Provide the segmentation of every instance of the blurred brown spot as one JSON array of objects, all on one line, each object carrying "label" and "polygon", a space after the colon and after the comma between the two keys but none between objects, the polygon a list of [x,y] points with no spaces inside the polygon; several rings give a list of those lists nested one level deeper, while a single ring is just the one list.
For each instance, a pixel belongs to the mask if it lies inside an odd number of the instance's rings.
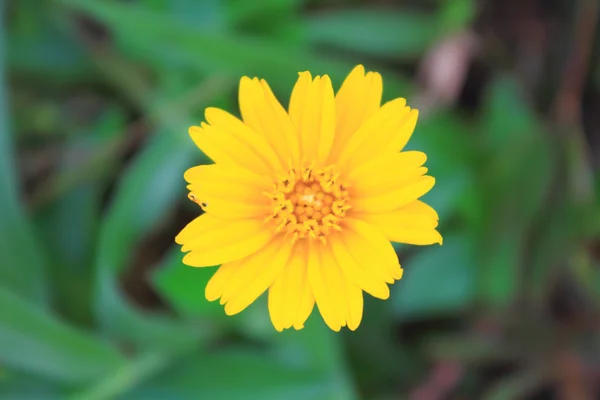
[{"label": "blurred brown spot", "polygon": [[438,107],[453,104],[461,93],[472,59],[477,49],[477,38],[471,31],[463,31],[444,39],[431,49],[422,61],[419,72],[419,79],[422,90],[416,101],[418,110],[425,112]]}]

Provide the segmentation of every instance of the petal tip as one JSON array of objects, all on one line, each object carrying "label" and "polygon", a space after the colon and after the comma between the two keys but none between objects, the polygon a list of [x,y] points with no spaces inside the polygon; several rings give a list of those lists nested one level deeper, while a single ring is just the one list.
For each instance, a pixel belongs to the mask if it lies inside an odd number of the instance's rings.
[{"label": "petal tip", "polygon": [[200,126],[190,126],[188,129],[188,134],[191,136],[201,133],[202,129]]},{"label": "petal tip", "polygon": [[360,73],[361,76],[364,76],[365,72],[365,69],[363,64],[357,64],[352,70],[350,73],[351,74],[356,74]]},{"label": "petal tip", "polygon": [[225,305],[224,310],[226,315],[231,316],[232,316],[240,312],[238,309],[233,307],[231,302],[227,302]]},{"label": "petal tip", "polygon": [[349,330],[354,331],[356,331],[360,325],[360,322],[356,324],[348,324],[348,326]]}]

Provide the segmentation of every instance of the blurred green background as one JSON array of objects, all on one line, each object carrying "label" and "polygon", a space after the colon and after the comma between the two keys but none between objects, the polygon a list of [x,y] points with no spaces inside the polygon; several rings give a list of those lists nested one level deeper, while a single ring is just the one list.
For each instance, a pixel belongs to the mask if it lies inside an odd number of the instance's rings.
[{"label": "blurred green background", "polygon": [[[2,2],[0,125],[0,399],[374,399],[598,399],[600,392],[600,174],[600,33],[596,26],[599,9],[596,0],[128,0],[15,0]],[[266,78],[285,105],[299,70],[330,74],[336,86],[357,63],[384,74],[384,98],[406,97],[422,114],[410,146],[427,152],[430,171],[438,183],[425,199],[439,211],[444,246],[396,247],[406,272],[387,302],[366,298],[364,319],[357,332],[330,333],[315,310],[302,331],[276,332],[270,324],[264,297],[239,316],[226,317],[220,306],[204,300],[204,287],[214,270],[184,267],[173,237],[199,210],[187,200],[182,171],[195,164],[208,162],[187,136],[187,126],[201,122],[205,106],[218,106],[237,114],[236,94],[238,78],[244,74]]]}]

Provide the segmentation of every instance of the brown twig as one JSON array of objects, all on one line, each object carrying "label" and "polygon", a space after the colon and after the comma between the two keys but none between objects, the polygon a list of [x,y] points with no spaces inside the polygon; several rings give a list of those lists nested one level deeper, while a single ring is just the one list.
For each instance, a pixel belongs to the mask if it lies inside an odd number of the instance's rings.
[{"label": "brown twig", "polygon": [[597,0],[582,0],[580,3],[580,8],[576,23],[576,28],[573,40],[572,52],[566,67],[563,80],[557,92],[554,105],[557,122],[561,125],[578,125],[580,121],[581,98],[584,85],[589,66],[589,60],[592,50],[596,29],[599,5]]}]

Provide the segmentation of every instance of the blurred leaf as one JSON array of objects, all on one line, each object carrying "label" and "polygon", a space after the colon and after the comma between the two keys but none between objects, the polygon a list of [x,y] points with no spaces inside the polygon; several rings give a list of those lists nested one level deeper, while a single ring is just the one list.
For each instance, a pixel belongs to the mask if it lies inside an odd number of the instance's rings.
[{"label": "blurred leaf", "polygon": [[213,400],[292,399],[321,399],[325,400],[336,399],[344,400],[351,399],[345,392],[340,392],[330,385],[328,377],[317,370],[293,367],[288,362],[271,359],[265,354],[240,349],[223,351],[214,355],[199,354],[163,375],[153,379],[146,385],[139,388],[130,394],[130,398],[146,398],[153,397],[187,399],[205,398]]},{"label": "blurred leaf", "polygon": [[427,356],[433,359],[444,360],[456,360],[463,363],[475,363],[498,362],[502,363],[509,362],[513,363],[518,362],[524,357],[523,353],[523,349],[499,340],[493,335],[475,335],[471,334],[461,335],[454,334],[441,336],[435,333],[430,337],[425,340],[424,347]]},{"label": "blurred leaf", "polygon": [[476,16],[476,11],[477,3],[473,0],[445,0],[439,14],[441,20],[440,24],[443,28],[443,33],[448,36],[456,31],[464,29],[470,25]]},{"label": "blurred leaf", "polygon": [[498,231],[495,235],[491,235],[487,238],[489,242],[483,253],[480,270],[479,294],[483,300],[494,306],[505,306],[513,300],[517,294],[521,277],[519,274],[522,263],[525,246],[525,234],[523,230],[518,230],[512,226],[505,226],[501,228],[497,227]]},{"label": "blurred leaf", "polygon": [[229,317],[239,326],[240,332],[246,336],[261,342],[267,342],[271,346],[269,354],[288,366],[313,371],[318,371],[329,388],[336,396],[330,397],[350,400],[356,398],[352,382],[345,359],[342,337],[330,330],[325,324],[316,308],[312,312],[301,331],[287,330],[278,333],[271,324],[267,305],[267,296],[263,295],[246,310],[237,316]]},{"label": "blurred leaf", "polygon": [[506,149],[513,145],[514,141],[521,142],[531,138],[540,137],[541,127],[530,105],[525,99],[519,82],[511,75],[501,75],[492,81],[487,91],[483,106],[482,129],[490,149],[497,151],[502,149]]},{"label": "blurred leaf", "polygon": [[0,355],[0,362],[20,370],[56,381],[69,384],[82,384],[103,376],[113,369],[119,366],[124,360],[115,349],[53,318],[48,314],[17,297],[4,289],[0,289],[0,341],[2,348]]},{"label": "blurred leaf", "polygon": [[[0,35],[0,172],[0,235],[0,285],[23,297],[38,303],[43,303],[47,300],[48,294],[45,279],[45,261],[36,242],[33,232],[20,202],[15,165],[15,155],[9,126],[10,122],[6,93],[7,87],[5,64],[5,45],[6,35]],[[0,7],[0,31],[6,32],[4,24],[7,19],[3,15],[6,7]]]},{"label": "blurred leaf", "polygon": [[[58,0],[62,3],[87,13],[109,26],[126,54],[148,61],[152,64],[159,63],[169,60],[174,63],[185,63],[192,69],[212,73],[258,76],[266,79],[278,91],[284,90],[288,93],[299,71],[309,70],[316,74],[329,74],[335,83],[339,84],[350,71],[353,65],[327,56],[318,56],[311,52],[298,48],[291,48],[263,38],[211,32],[189,24],[183,24],[159,13],[153,13],[133,5],[82,0]],[[408,82],[390,74],[384,74],[386,90],[395,93],[408,93],[410,86]]]},{"label": "blurred leaf", "polygon": [[208,282],[215,272],[217,268],[194,268],[187,266],[182,263],[182,253],[177,245],[165,258],[164,262],[155,271],[152,278],[154,285],[162,297],[168,300],[178,313],[188,317],[207,316],[207,315],[214,316],[226,317],[222,306],[217,302],[210,302],[205,298],[204,291]]},{"label": "blurred leaf", "polygon": [[35,399],[54,400],[59,400],[64,398],[59,387],[50,381],[41,379],[34,376],[17,372],[10,370],[2,370],[0,373],[0,398],[15,400],[31,400]]},{"label": "blurred leaf", "polygon": [[[38,218],[48,254],[52,256],[53,266],[51,277],[53,285],[56,289],[57,306],[67,317],[84,324],[89,324],[91,320],[91,300],[93,253],[100,218],[101,198],[106,184],[102,178],[114,163],[114,153],[113,156],[105,157],[97,168],[102,171],[95,174],[86,174],[85,181],[75,185],[46,208],[42,210]],[[93,159],[95,153],[108,146],[118,134],[124,131],[124,115],[115,110],[109,110],[98,122],[90,134],[83,133],[75,136],[67,143],[58,173],[66,173],[81,170],[83,161]]]},{"label": "blurred leaf", "polygon": [[475,268],[472,246],[468,237],[460,235],[446,235],[443,246],[432,246],[420,251],[416,256],[404,264],[405,272],[402,280],[394,285],[392,299],[395,312],[403,319],[425,318],[434,315],[445,314],[462,311],[473,301],[473,275]]},{"label": "blurred leaf", "polygon": [[367,8],[363,9],[340,9],[324,13],[312,15],[306,18],[304,29],[309,41],[313,43],[327,45],[350,51],[373,56],[396,58],[415,58],[425,53],[436,38],[438,32],[438,28],[435,20],[431,14],[419,13],[389,9],[380,9]]},{"label": "blurred leaf", "polygon": [[[191,108],[201,108],[219,94],[227,93],[232,83],[217,76],[203,81],[194,91],[193,102],[186,98],[186,105],[176,101],[166,101],[163,87],[151,90],[144,78],[119,57],[110,53],[93,54],[109,80],[127,94],[159,128],[133,160],[118,183],[108,211],[100,229],[96,259],[96,280],[95,305],[97,317],[103,330],[113,336],[130,341],[142,348],[162,349],[167,352],[196,338],[204,340],[213,333],[209,326],[194,326],[159,315],[145,314],[130,305],[120,292],[117,283],[118,276],[130,260],[132,252],[145,236],[161,223],[183,195],[185,188],[182,174],[199,159],[206,160],[185,133],[191,124],[188,113]],[[112,68],[106,63],[107,59],[114,62]]]},{"label": "blurred leaf", "polygon": [[228,18],[232,25],[242,25],[245,29],[250,23],[254,33],[258,30],[271,29],[275,26],[284,23],[288,24],[297,18],[299,7],[307,0],[263,0],[260,3],[252,0],[234,0],[227,3]]},{"label": "blurred leaf", "polygon": [[218,32],[224,31],[226,27],[225,8],[225,2],[218,0],[204,0],[200,1],[194,0],[143,0],[142,2],[146,9],[159,12],[164,15],[168,15],[182,23],[202,26],[202,29]]},{"label": "blurred leaf", "polygon": [[95,74],[93,67],[85,53],[72,38],[58,31],[52,24],[51,18],[52,14],[48,3],[29,0],[21,0],[14,3],[13,16],[10,21],[11,25],[8,35],[8,58],[10,68],[16,72],[39,75],[44,78],[51,78],[54,80],[46,79],[44,83],[54,83],[56,78],[72,81],[80,77],[87,77]]},{"label": "blurred leaf", "polygon": [[[419,356],[416,349],[409,344],[398,340],[396,322],[393,314],[394,310],[392,302],[379,300],[365,294],[363,319],[359,328],[354,332],[348,332],[344,336],[347,348],[348,362],[352,367],[355,384],[361,388],[361,393],[365,394],[380,393],[382,387],[388,387],[409,386],[422,377],[426,372],[427,365]],[[373,340],[376,336],[377,340]]]},{"label": "blurred leaf", "polygon": [[146,147],[139,153],[134,162],[126,171],[118,186],[110,208],[101,226],[96,261],[97,274],[96,310],[103,328],[112,334],[129,339],[143,346],[169,346],[172,340],[189,340],[189,332],[179,325],[165,319],[151,318],[135,311],[121,296],[116,287],[116,280],[119,272],[125,267],[136,244],[162,220],[178,199],[182,198],[185,187],[181,174],[189,167],[198,151],[188,140],[187,135],[179,135],[160,132],[154,135]]},{"label": "blurred leaf", "polygon": [[[436,178],[436,183],[433,189],[421,199],[435,208],[440,217],[440,222],[442,226],[455,213],[465,198],[474,188],[474,164],[473,155],[476,151],[471,135],[472,128],[454,115],[447,112],[438,112],[418,122],[415,132],[405,150],[416,150],[425,152],[427,156],[427,162],[428,174]],[[467,212],[478,212],[474,208]]]},{"label": "blurred leaf", "polygon": [[501,380],[482,398],[486,400],[508,400],[525,398],[531,394],[548,380],[550,371],[549,372],[546,367],[528,367],[521,371],[516,372],[509,377]]},{"label": "blurred leaf", "polygon": [[479,246],[481,254],[479,281],[479,293],[484,300],[496,306],[505,306],[516,296],[519,286],[527,235],[535,219],[543,209],[553,179],[554,169],[553,155],[549,140],[543,134],[542,128],[535,115],[524,99],[519,86],[515,79],[504,75],[492,82],[485,102],[481,128],[487,148],[486,167],[482,169],[481,183],[485,212],[485,219],[479,235],[481,242]]}]

